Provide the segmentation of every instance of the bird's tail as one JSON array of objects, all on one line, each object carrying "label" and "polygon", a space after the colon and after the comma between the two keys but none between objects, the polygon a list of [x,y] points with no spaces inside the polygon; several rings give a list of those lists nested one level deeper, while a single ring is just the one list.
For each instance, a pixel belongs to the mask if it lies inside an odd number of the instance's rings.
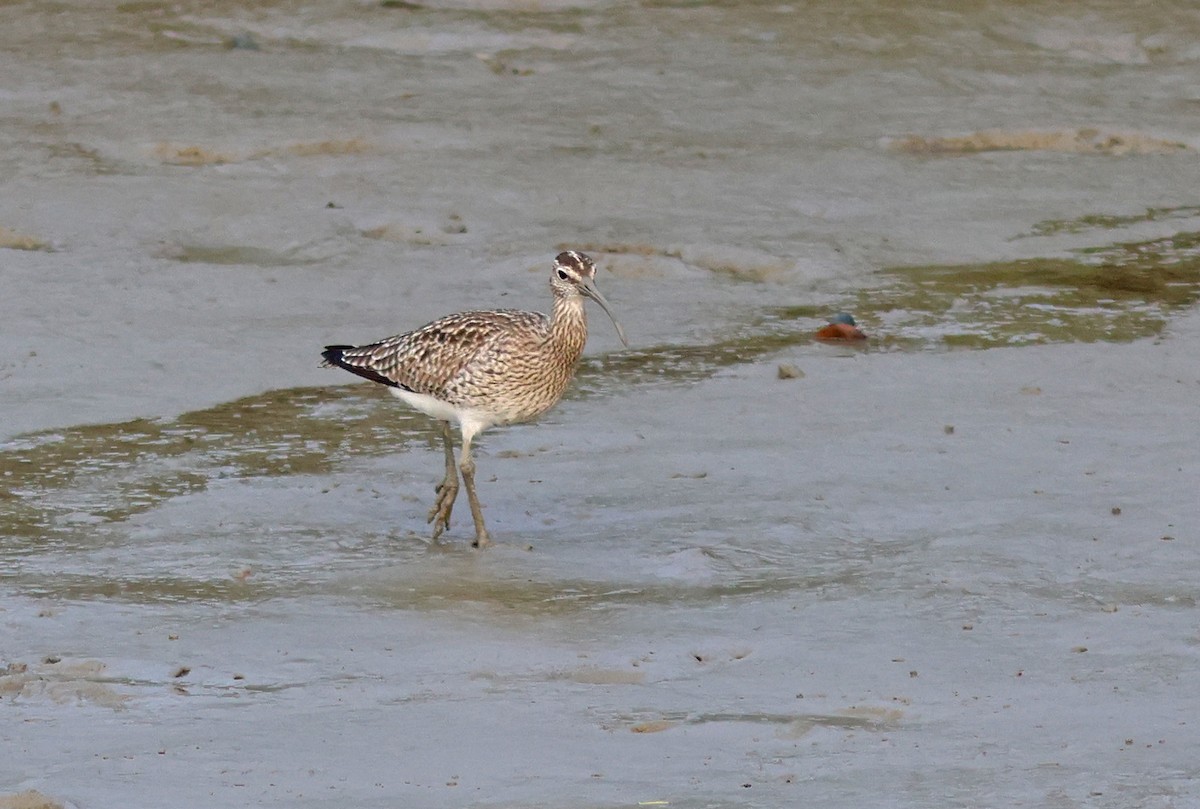
[{"label": "bird's tail", "polygon": [[356,348],[356,346],[348,345],[330,345],[325,347],[322,353],[323,361],[320,367],[341,367],[346,368],[344,357],[345,352]]},{"label": "bird's tail", "polygon": [[331,345],[325,347],[322,353],[323,360],[322,367],[338,367],[369,380],[393,387],[401,387],[397,382],[385,376],[369,365],[370,357],[369,352],[360,352],[360,356],[349,355],[363,347],[348,345]]}]

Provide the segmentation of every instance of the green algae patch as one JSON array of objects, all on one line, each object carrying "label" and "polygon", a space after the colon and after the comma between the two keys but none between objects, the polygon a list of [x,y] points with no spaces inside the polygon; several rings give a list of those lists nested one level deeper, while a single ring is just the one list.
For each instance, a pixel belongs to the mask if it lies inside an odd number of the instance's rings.
[{"label": "green algae patch", "polygon": [[387,395],[363,385],[276,390],[184,414],[173,420],[141,419],[47,431],[20,437],[0,449],[0,548],[20,554],[52,542],[91,542],[96,526],[124,521],[176,497],[202,492],[215,479],[327,474],[348,457],[392,452],[427,431],[423,419],[398,407],[376,407],[375,400]]},{"label": "green algae patch", "polygon": [[182,575],[174,576],[166,575],[115,577],[110,571],[88,575],[75,573],[71,574],[40,575],[28,572],[21,577],[25,594],[33,597],[50,598],[73,601],[87,601],[99,599],[122,600],[145,604],[164,604],[194,602],[224,603],[228,604],[262,600],[284,592],[284,588],[256,582],[253,588],[234,579],[193,579]]},{"label": "green algae patch", "polygon": [[869,320],[886,320],[892,335],[882,342],[976,348],[1071,342],[1124,342],[1157,335],[1165,328],[1172,313],[1194,305],[1200,298],[1200,232],[1187,232],[1160,239],[1078,250],[1070,257],[1025,259],[970,265],[936,265],[889,268],[883,272],[884,286],[859,292],[853,311]]},{"label": "green algae patch", "polygon": [[812,341],[812,333],[783,322],[773,313],[748,325],[745,331],[710,343],[691,345],[659,345],[587,358],[581,365],[577,382],[568,398],[606,392],[633,384],[693,382],[711,376],[720,369],[753,362],[788,348]]},{"label": "green algae patch", "polygon": [[1112,156],[1173,154],[1192,151],[1189,145],[1183,142],[1166,140],[1141,132],[1119,132],[1090,128],[1072,130],[983,130],[960,136],[932,136],[910,135],[895,139],[887,145],[890,150],[904,154],[926,156],[966,156],[999,151],[1034,151]]},{"label": "green algae patch", "polygon": [[1045,220],[1034,225],[1029,233],[1017,238],[1056,236],[1054,235],[1082,233],[1091,230],[1113,230],[1145,223],[1193,218],[1200,215],[1200,206],[1175,206],[1173,207],[1152,207],[1139,214],[1120,215],[1102,214],[1090,214],[1070,219],[1058,220]]},{"label": "green algae patch", "polygon": [[506,574],[476,565],[471,557],[463,557],[446,566],[440,561],[414,560],[403,568],[386,568],[377,575],[365,574],[355,580],[355,593],[389,609],[411,609],[430,611],[472,602],[489,611],[531,616],[567,615],[630,606],[703,605],[740,599],[750,600],[837,587],[862,588],[866,570],[857,567],[834,573],[814,572],[802,575],[780,574],[767,568],[731,581],[693,583],[635,579],[616,584],[612,579],[565,579],[560,576],[542,576],[525,566]]},{"label": "green algae patch", "polygon": [[216,245],[182,244],[168,246],[158,253],[161,257],[187,264],[194,263],[227,266],[245,265],[266,268],[312,265],[321,262],[320,258],[303,256],[298,249],[280,252],[258,247],[239,245]]}]

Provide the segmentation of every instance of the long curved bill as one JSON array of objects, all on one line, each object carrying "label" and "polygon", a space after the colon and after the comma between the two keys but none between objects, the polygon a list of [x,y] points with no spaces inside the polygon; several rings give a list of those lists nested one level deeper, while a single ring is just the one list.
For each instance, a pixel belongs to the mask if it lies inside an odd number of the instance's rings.
[{"label": "long curved bill", "polygon": [[615,328],[618,336],[624,346],[629,348],[629,343],[622,327],[615,317],[611,310],[607,301],[590,279],[583,279],[580,288],[583,293],[597,303],[609,317]]}]

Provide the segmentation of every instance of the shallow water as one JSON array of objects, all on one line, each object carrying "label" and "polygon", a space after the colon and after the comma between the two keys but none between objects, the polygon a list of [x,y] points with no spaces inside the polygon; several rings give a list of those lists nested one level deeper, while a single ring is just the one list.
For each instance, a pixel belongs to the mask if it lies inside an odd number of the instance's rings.
[{"label": "shallow water", "polygon": [[[6,5],[0,11],[3,86],[0,338],[0,722],[0,797],[36,789],[54,804],[222,806],[925,806],[1184,807],[1197,803],[1196,657],[1197,417],[1200,269],[1194,86],[1200,18],[1190,6],[1087,2],[1064,17],[1035,4],[533,3]],[[375,339],[462,307],[544,307],[550,257],[568,245],[596,256],[603,290],[635,343],[626,351],[600,316],[571,394],[540,423],[487,434],[478,453],[480,493],[498,547],[471,552],[465,503],[442,543],[430,544],[424,519],[442,463],[434,431],[383,392],[317,366],[323,343]],[[811,333],[837,310],[851,310],[873,339],[863,348],[815,344]]]}]

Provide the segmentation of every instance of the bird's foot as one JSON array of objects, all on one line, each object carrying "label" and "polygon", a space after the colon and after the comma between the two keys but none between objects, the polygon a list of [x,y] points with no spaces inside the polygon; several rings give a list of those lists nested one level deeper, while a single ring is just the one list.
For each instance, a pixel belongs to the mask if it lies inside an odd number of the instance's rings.
[{"label": "bird's foot", "polygon": [[478,530],[476,537],[472,543],[472,547],[477,548],[483,548],[487,547],[491,544],[490,536],[486,530],[487,529]]},{"label": "bird's foot", "polygon": [[437,498],[427,517],[427,523],[433,523],[433,539],[437,540],[443,532],[449,528],[449,521],[459,488],[458,482],[456,478],[452,480],[448,478],[436,487]]}]

